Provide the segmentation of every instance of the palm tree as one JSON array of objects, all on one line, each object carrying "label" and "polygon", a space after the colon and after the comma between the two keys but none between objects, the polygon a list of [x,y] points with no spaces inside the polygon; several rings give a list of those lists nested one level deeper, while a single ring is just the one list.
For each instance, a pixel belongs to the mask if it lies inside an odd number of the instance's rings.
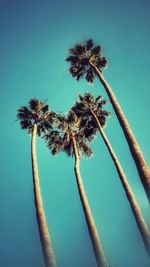
[{"label": "palm tree", "polygon": [[77,80],[84,76],[89,83],[93,83],[94,78],[97,76],[104,87],[107,93],[115,112],[128,143],[130,151],[135,162],[142,183],[150,203],[150,171],[146,163],[142,153],[126,118],[113,92],[107,81],[105,79],[101,71],[107,66],[107,58],[102,56],[102,47],[99,45],[94,47],[93,39],[88,40],[77,44],[72,48],[69,49],[69,57],[67,57],[66,61],[70,62],[71,66],[69,70],[72,75]]},{"label": "palm tree", "polygon": [[[150,233],[146,224],[145,221],[138,204],[135,198],[131,188],[127,180],[126,176],[118,159],[105,133],[103,129],[104,126],[106,122],[106,118],[109,114],[110,113],[105,110],[103,110],[103,106],[106,104],[106,100],[101,100],[101,96],[94,98],[92,94],[88,93],[87,93],[83,96],[79,95],[79,102],[77,101],[73,107],[72,109],[75,113],[79,119],[81,119],[80,123],[80,127],[82,130],[86,138],[91,141],[94,136],[93,136],[98,129],[100,131],[99,132],[102,137],[105,144],[115,165],[117,171],[119,175],[121,182],[126,194],[127,198],[129,202],[142,238],[146,249],[149,255],[150,255]],[[92,136],[91,134],[92,131]]]},{"label": "palm tree", "polygon": [[88,157],[92,154],[92,150],[89,147],[85,139],[83,134],[78,127],[80,122],[77,117],[74,113],[70,111],[66,117],[61,116],[63,115],[58,114],[56,121],[57,128],[46,135],[46,139],[48,143],[48,146],[52,153],[54,155],[62,151],[66,153],[67,155],[75,158],[74,170],[75,172],[77,185],[86,221],[94,252],[98,267],[105,267],[109,265],[107,265],[103,249],[101,244],[92,213],[90,209],[84,188],[82,180],[80,173],[80,156],[83,155]]},{"label": "palm tree", "polygon": [[36,155],[36,135],[41,136],[42,132],[44,132],[45,133],[47,129],[51,129],[52,127],[52,119],[53,113],[49,110],[49,106],[35,98],[34,98],[29,101],[28,106],[23,106],[18,109],[17,117],[20,121],[21,128],[27,130],[29,134],[31,134],[32,138],[31,143],[31,148],[32,170],[33,180],[34,192],[35,206],[37,219],[41,243],[46,267],[56,267],[56,263],[54,254],[50,238],[47,224],[44,210],[43,205],[40,187],[38,172],[37,160]]}]

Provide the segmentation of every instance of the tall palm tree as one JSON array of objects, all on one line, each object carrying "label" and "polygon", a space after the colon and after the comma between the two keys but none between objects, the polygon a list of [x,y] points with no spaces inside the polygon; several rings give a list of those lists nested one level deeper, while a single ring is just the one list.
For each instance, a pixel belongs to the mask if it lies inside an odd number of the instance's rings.
[{"label": "tall palm tree", "polygon": [[82,180],[80,173],[80,157],[83,153],[83,155],[88,157],[92,154],[92,150],[89,147],[86,141],[82,132],[80,131],[79,126],[80,121],[74,113],[70,111],[66,117],[61,116],[63,115],[58,114],[56,121],[57,128],[46,135],[46,139],[48,143],[48,147],[49,147],[53,155],[54,155],[62,151],[66,153],[67,155],[75,158],[74,170],[75,172],[77,185],[86,221],[94,252],[98,267],[105,267],[109,265],[107,265],[103,249],[101,244],[92,213],[90,209],[84,188]]},{"label": "tall palm tree", "polygon": [[[130,186],[127,180],[126,176],[118,159],[105,133],[103,129],[103,125],[104,126],[106,122],[106,118],[109,114],[110,113],[103,109],[103,107],[106,103],[106,101],[105,100],[101,100],[101,96],[94,98],[92,94],[88,93],[87,93],[83,96],[79,95],[79,101],[76,102],[72,109],[80,120],[81,117],[80,125],[80,129],[81,128],[86,138],[90,140],[90,142],[93,137],[93,134],[98,130],[105,144],[115,165],[117,171],[119,175],[121,182],[126,194],[127,198],[129,202],[142,238],[146,249],[149,255],[150,255],[150,233],[144,219],[138,204]],[[92,131],[92,136],[91,134]]]},{"label": "tall palm tree", "polygon": [[94,78],[97,76],[104,87],[107,93],[115,112],[128,143],[130,151],[135,162],[142,183],[150,203],[150,171],[146,163],[142,153],[133,133],[125,116],[108,82],[105,79],[102,73],[103,69],[107,66],[107,58],[102,56],[102,47],[99,45],[94,47],[94,43],[92,39],[88,40],[77,44],[72,48],[69,49],[69,57],[67,57],[66,61],[70,62],[71,66],[69,70],[73,77],[74,77],[78,80],[84,76],[89,83],[93,83]]},{"label": "tall palm tree", "polygon": [[36,155],[36,135],[40,136],[43,132],[45,133],[47,129],[51,129],[52,127],[52,121],[53,113],[49,110],[49,106],[35,98],[34,98],[29,101],[28,106],[23,106],[18,109],[17,117],[20,121],[21,128],[27,130],[29,134],[31,134],[32,137],[31,142],[31,148],[32,170],[33,180],[34,192],[35,206],[38,225],[42,248],[46,267],[56,267],[56,263],[54,253],[51,242],[50,238],[47,224],[44,210],[43,205],[40,187],[38,172],[37,160]]}]

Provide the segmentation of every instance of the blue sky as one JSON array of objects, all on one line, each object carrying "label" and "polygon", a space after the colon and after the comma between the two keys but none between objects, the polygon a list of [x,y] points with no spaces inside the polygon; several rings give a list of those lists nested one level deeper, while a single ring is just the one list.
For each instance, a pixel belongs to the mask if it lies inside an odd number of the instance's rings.
[{"label": "blue sky", "polygon": [[[68,65],[64,60],[67,55],[67,49],[79,41],[91,37],[104,47],[104,55],[108,58],[109,66],[103,73],[112,87],[130,123],[148,164],[150,166],[149,140],[150,132],[149,116],[150,112],[149,97],[149,86],[150,82],[149,69],[150,56],[149,49],[150,45],[149,28],[150,19],[149,14],[150,5],[148,0],[140,1],[107,0],[79,1],[22,0],[18,1],[0,0],[0,7],[0,79],[1,101],[0,107],[1,113],[1,174],[0,187],[1,209],[0,232],[1,239],[0,252],[0,266],[9,267],[44,267],[35,214],[31,171],[30,152],[30,136],[20,129],[19,123],[15,121],[17,107],[27,104],[31,97],[36,97],[43,101],[47,99],[51,108],[56,111],[66,112],[70,108],[77,97],[78,92],[92,92],[95,96],[102,95],[109,100],[98,80],[95,81],[93,86],[89,86],[84,80],[77,82],[68,73]],[[88,198],[108,261],[114,267],[149,267],[149,262],[146,254],[129,205],[112,162],[103,142],[99,136],[92,145],[95,157],[81,162],[81,171]],[[42,140],[37,140],[37,145],[40,179],[43,198],[49,228],[59,267],[96,267],[95,261],[78,194],[73,169],[73,160],[61,154],[53,158]],[[105,130],[119,158],[138,201],[146,221],[150,228],[150,210],[139,178],[123,135],[109,101],[106,108],[113,113],[108,120]]]}]

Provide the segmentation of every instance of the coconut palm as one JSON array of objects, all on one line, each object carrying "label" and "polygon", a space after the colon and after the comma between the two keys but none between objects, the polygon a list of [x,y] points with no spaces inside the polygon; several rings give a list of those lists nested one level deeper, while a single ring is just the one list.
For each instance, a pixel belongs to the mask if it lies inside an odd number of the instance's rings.
[{"label": "coconut palm", "polygon": [[75,158],[74,170],[75,172],[77,185],[86,221],[94,252],[98,267],[105,267],[109,265],[107,265],[103,249],[101,244],[92,213],[90,209],[84,188],[82,180],[80,173],[80,157],[83,155],[88,157],[92,154],[92,150],[89,147],[83,134],[80,130],[78,126],[79,126],[80,121],[74,113],[74,112],[70,111],[66,117],[61,116],[63,115],[58,114],[56,121],[57,128],[46,135],[46,139],[48,144],[48,146],[52,153],[54,155],[62,151],[66,153],[67,155]]},{"label": "coconut palm", "polygon": [[67,57],[66,61],[70,62],[71,66],[69,70],[73,77],[74,77],[78,80],[84,76],[89,83],[93,83],[94,78],[97,76],[104,87],[108,95],[113,107],[120,124],[125,136],[129,146],[132,156],[134,160],[144,188],[150,203],[150,171],[144,159],[143,155],[137,142],[132,131],[124,114],[111,88],[108,83],[105,79],[102,73],[103,69],[107,66],[107,58],[102,56],[102,47],[99,45],[95,47],[93,40],[89,38],[89,40],[77,44],[72,48],[69,49],[69,57]]},{"label": "coconut palm", "polygon": [[[105,133],[103,129],[104,126],[106,122],[106,119],[109,114],[110,113],[103,109],[103,107],[106,103],[106,101],[101,99],[101,95],[96,98],[91,94],[86,92],[84,96],[79,95],[79,101],[76,102],[72,109],[80,120],[80,127],[86,138],[91,141],[91,138],[92,140],[94,134],[99,130],[99,132],[106,146],[115,165],[117,171],[119,175],[121,182],[126,194],[127,198],[129,202],[142,238],[146,249],[148,253],[149,255],[150,253],[150,233],[146,224],[145,221],[138,204],[135,198],[131,188],[127,180],[126,176],[118,159]],[[90,134],[92,131],[92,135]]]},{"label": "coconut palm", "polygon": [[36,135],[41,136],[42,132],[46,133],[46,130],[52,128],[52,121],[53,113],[49,110],[49,106],[35,98],[34,98],[29,101],[28,106],[23,106],[18,109],[17,117],[20,121],[21,128],[27,130],[29,134],[31,134],[32,138],[31,143],[31,148],[32,170],[33,180],[34,192],[35,206],[37,219],[41,243],[46,267],[56,267],[56,263],[54,254],[50,238],[47,224],[44,210],[43,205],[40,187],[38,172],[37,160],[36,155]]}]

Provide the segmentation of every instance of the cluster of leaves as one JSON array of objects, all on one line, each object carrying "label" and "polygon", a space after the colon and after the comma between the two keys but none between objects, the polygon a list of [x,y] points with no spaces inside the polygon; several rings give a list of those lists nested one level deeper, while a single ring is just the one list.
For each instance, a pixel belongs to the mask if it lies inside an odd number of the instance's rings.
[{"label": "cluster of leaves", "polygon": [[28,130],[28,133],[32,133],[34,123],[35,124],[37,125],[37,133],[40,137],[41,135],[41,133],[45,133],[47,130],[52,128],[53,118],[55,114],[49,110],[49,106],[35,98],[34,98],[29,101],[28,106],[23,106],[19,108],[17,113],[17,117],[20,121],[21,128],[24,129]]},{"label": "cluster of leaves", "polygon": [[93,40],[91,39],[87,39],[89,40],[86,40],[82,43],[77,43],[73,48],[68,49],[69,54],[69,58],[68,56],[65,61],[70,62],[70,67],[69,71],[72,75],[74,77],[78,80],[84,76],[89,83],[93,83],[94,78],[95,74],[92,67],[90,66],[90,62],[92,62],[102,73],[102,69],[106,67],[108,62],[107,61],[106,57],[102,57],[102,47],[99,45],[95,46]]},{"label": "cluster of leaves", "polygon": [[83,96],[79,95],[79,101],[76,101],[75,105],[72,108],[72,110],[80,120],[80,129],[82,129],[83,134],[88,141],[92,141],[94,138],[97,132],[98,128],[97,124],[91,112],[91,110],[94,112],[98,119],[102,127],[104,127],[106,123],[106,119],[110,114],[109,112],[103,109],[103,106],[107,103],[104,99],[103,101],[101,96],[99,96],[95,98],[94,97],[93,95],[89,93],[85,93]]},{"label": "cluster of leaves", "polygon": [[55,130],[49,131],[45,137],[49,147],[53,155],[57,154],[62,151],[66,153],[69,156],[74,156],[73,138],[75,138],[79,154],[79,155],[83,155],[87,157],[91,156],[92,152],[91,148],[89,147],[86,139],[83,132],[79,129],[80,120],[73,111],[69,111],[66,117],[59,114],[58,115],[55,121],[56,126],[57,130]]}]

